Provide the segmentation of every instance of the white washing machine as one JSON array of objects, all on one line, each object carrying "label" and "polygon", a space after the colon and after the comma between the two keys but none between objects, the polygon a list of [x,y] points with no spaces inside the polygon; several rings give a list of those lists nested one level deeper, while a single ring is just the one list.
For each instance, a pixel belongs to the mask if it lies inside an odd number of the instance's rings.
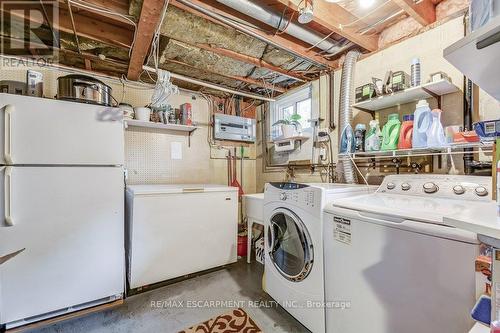
[{"label": "white washing machine", "polygon": [[491,177],[434,175],[393,175],[386,177],[376,193],[361,196],[354,199],[339,200],[325,206],[324,231],[325,281],[326,302],[333,305],[326,309],[326,332],[337,333],[357,333],[361,332],[382,333],[461,333],[468,332],[473,325],[469,314],[475,303],[475,277],[474,262],[479,250],[476,234],[451,227],[443,224],[443,215],[452,215],[491,203],[491,196],[488,192],[491,187]]},{"label": "white washing machine", "polygon": [[306,327],[314,333],[325,332],[324,301],[324,294],[322,234],[322,213],[325,203],[340,198],[368,193],[370,187],[359,185],[324,184],[266,183],[264,204],[265,246],[265,290],[272,297],[293,316]]}]

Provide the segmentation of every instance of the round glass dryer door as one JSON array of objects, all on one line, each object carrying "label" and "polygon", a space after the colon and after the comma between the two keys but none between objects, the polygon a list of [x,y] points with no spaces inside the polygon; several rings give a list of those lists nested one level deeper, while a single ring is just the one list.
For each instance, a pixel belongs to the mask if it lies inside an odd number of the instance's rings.
[{"label": "round glass dryer door", "polygon": [[311,271],[313,263],[313,245],[307,228],[297,215],[286,209],[276,209],[270,220],[270,225],[268,228],[268,234],[269,256],[274,265],[283,277],[291,281],[298,282],[304,280]]}]

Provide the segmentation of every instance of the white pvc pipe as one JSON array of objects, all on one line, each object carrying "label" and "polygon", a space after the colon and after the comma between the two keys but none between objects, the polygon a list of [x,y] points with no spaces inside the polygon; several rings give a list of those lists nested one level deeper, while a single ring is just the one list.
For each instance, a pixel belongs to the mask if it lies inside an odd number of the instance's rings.
[{"label": "white pvc pipe", "polygon": [[[204,81],[199,80],[189,77],[171,72],[171,77],[182,81],[191,83],[224,92],[230,93],[236,95],[255,99],[264,101],[273,102],[275,101],[275,99],[266,97],[259,95],[244,92],[235,90],[228,88],[215,84]],[[157,72],[155,69],[149,66],[143,66],[143,69],[153,73]]]}]

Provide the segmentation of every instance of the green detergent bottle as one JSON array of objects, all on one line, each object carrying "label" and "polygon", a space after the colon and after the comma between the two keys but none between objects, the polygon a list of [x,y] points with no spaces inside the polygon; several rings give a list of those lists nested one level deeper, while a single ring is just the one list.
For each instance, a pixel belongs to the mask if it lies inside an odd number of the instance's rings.
[{"label": "green detergent bottle", "polygon": [[382,137],[383,137],[382,141],[381,150],[387,151],[388,150],[396,150],[399,138],[401,126],[401,123],[399,119],[399,114],[390,114],[387,122],[384,126],[382,132]]}]

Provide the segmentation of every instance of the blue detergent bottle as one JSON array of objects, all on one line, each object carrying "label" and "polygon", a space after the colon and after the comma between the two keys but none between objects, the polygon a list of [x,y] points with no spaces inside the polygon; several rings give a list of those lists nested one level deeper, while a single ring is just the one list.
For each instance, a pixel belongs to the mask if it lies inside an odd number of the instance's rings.
[{"label": "blue detergent bottle", "polygon": [[416,109],[414,113],[414,123],[412,143],[412,148],[423,148],[427,147],[427,132],[431,125],[432,121],[432,116],[430,107],[426,100],[421,100],[416,104]]}]

